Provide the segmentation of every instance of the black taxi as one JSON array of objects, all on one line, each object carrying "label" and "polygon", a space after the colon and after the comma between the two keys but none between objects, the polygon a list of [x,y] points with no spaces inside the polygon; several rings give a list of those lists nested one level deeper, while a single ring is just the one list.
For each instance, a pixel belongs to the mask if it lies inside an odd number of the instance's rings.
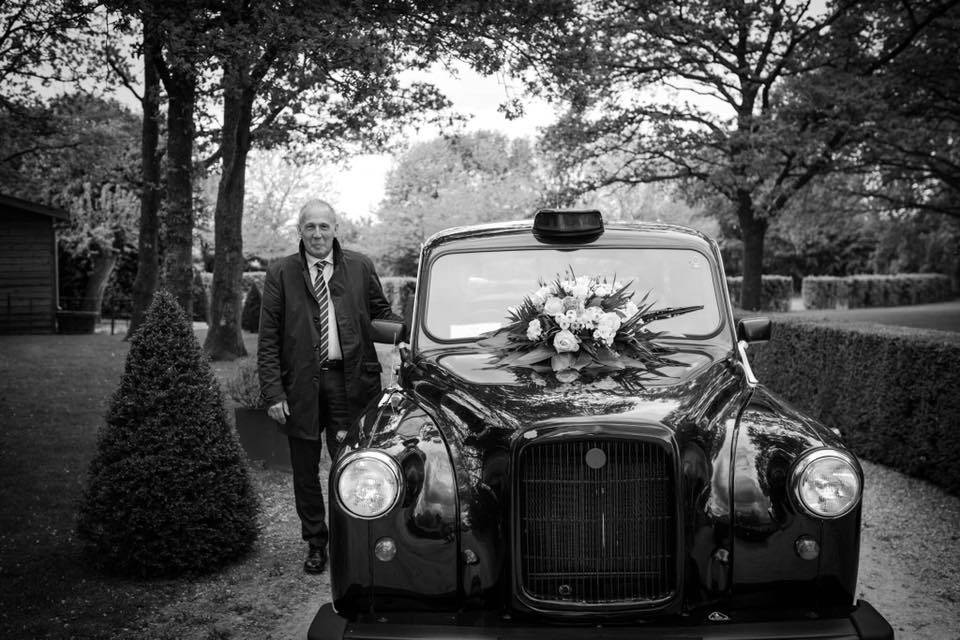
[{"label": "black taxi", "polygon": [[748,344],[770,339],[771,323],[766,317],[735,320],[716,243],[691,229],[659,224],[605,223],[599,212],[542,210],[531,220],[446,230],[423,244],[411,326],[377,326],[383,341],[402,339],[396,380],[349,431],[330,475],[330,575],[333,600],[321,606],[309,630],[309,639],[464,638],[893,638],[892,628],[872,606],[856,598],[863,480],[861,466],[834,430],[789,406],[754,378],[747,357]]}]

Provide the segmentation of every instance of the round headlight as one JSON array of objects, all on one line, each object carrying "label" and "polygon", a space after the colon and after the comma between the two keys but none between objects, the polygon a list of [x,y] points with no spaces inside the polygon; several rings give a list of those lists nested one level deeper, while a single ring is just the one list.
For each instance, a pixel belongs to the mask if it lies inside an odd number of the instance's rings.
[{"label": "round headlight", "polygon": [[342,461],[337,476],[337,491],[340,502],[344,508],[354,516],[366,519],[378,517],[390,510],[399,499],[400,477],[400,468],[391,456],[379,451],[367,450],[352,453]]},{"label": "round headlight", "polygon": [[850,455],[836,449],[819,449],[807,453],[800,458],[796,464],[792,475],[792,484],[795,495],[801,505],[812,515],[822,518],[838,518],[852,511],[860,501],[862,489],[862,474],[856,461]]}]

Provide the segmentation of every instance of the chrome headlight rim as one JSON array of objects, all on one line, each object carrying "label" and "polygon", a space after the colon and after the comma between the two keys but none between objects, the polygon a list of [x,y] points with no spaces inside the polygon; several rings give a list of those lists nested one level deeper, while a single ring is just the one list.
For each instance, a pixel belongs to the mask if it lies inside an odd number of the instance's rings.
[{"label": "chrome headlight rim", "polygon": [[[333,485],[338,503],[343,510],[352,517],[362,520],[374,520],[385,516],[399,503],[403,487],[401,480],[402,476],[400,466],[394,458],[382,450],[374,449],[363,449],[346,454],[338,463]],[[354,463],[361,459],[371,459],[381,463],[386,466],[397,488],[391,502],[375,515],[366,515],[357,513],[347,505],[343,499],[340,487],[341,478],[346,470]]]},{"label": "chrome headlight rim", "polygon": [[[852,454],[839,449],[828,447],[824,447],[806,451],[794,464],[790,479],[791,492],[796,503],[803,512],[813,517],[824,520],[833,520],[841,518],[851,513],[860,505],[863,495],[863,473],[858,461]],[[843,510],[834,514],[823,514],[808,506],[802,495],[802,483],[805,474],[812,464],[828,458],[836,459],[849,466],[857,479],[857,495]]]}]

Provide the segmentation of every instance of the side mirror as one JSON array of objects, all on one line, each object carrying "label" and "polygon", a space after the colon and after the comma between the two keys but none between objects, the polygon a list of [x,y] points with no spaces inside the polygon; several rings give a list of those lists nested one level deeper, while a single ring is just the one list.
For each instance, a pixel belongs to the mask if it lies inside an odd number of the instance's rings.
[{"label": "side mirror", "polygon": [[380,319],[375,319],[371,321],[372,327],[372,335],[374,342],[395,345],[406,340],[407,334],[407,328],[405,323],[401,321]]},{"label": "side mirror", "polygon": [[737,339],[749,343],[764,342],[770,340],[772,331],[772,324],[770,319],[766,317],[742,318],[737,322],[736,329]]}]

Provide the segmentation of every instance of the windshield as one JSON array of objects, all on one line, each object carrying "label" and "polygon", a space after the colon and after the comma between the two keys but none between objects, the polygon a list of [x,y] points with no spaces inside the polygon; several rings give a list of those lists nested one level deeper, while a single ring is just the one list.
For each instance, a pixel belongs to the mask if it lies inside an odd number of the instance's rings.
[{"label": "windshield", "polygon": [[655,248],[580,248],[575,251],[546,247],[537,249],[484,251],[444,254],[432,262],[423,328],[435,339],[443,341],[469,340],[507,324],[508,307],[517,305],[539,288],[541,282],[549,284],[558,278],[567,279],[571,268],[576,276],[596,276],[628,285],[637,305],[648,292],[647,303],[653,302],[653,309],[701,305],[704,309],[648,324],[652,331],[662,331],[671,336],[708,337],[720,328],[721,318],[710,264],[704,255],[695,250]]}]

